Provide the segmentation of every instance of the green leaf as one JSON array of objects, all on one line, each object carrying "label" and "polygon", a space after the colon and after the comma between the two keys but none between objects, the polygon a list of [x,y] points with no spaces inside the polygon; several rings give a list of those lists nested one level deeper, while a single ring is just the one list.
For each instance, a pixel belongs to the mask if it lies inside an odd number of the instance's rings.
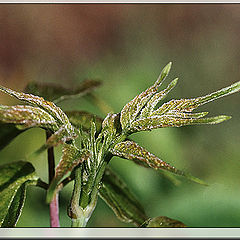
[{"label": "green leaf", "polygon": [[167,95],[176,85],[178,81],[178,78],[176,78],[163,90],[157,93],[148,101],[146,105],[142,110],[140,114],[140,118],[147,117],[153,111],[155,107],[159,102],[159,101],[164,99]]},{"label": "green leaf", "polygon": [[58,127],[54,118],[49,114],[40,108],[38,107],[34,107],[26,105],[6,106],[0,105],[0,122],[5,123],[10,123],[18,125],[20,125],[21,129],[29,128],[34,127],[40,127],[54,131],[55,131],[59,128]]},{"label": "green leaf", "polygon": [[229,86],[207,95],[195,98],[189,99],[170,100],[158,108],[156,110],[155,108],[159,102],[164,99],[167,94],[176,86],[178,79],[174,79],[164,90],[157,92],[160,85],[170,70],[171,63],[165,67],[160,76],[153,86],[149,88],[145,91],[138,95],[122,109],[120,120],[124,133],[130,134],[135,132],[155,129],[165,127],[179,127],[187,125],[200,124],[215,124],[220,123],[231,118],[231,117],[225,115],[208,118],[199,119],[208,114],[207,112],[197,113],[192,113],[193,110],[202,105],[215,100],[219,98],[240,91],[240,82],[237,82]]},{"label": "green leaf", "polygon": [[76,148],[73,144],[64,144],[63,147],[61,160],[60,161],[56,167],[55,175],[49,187],[47,194],[47,203],[50,203],[54,195],[57,190],[57,186],[61,181],[65,177],[69,174],[70,174],[73,169],[80,163],[81,163],[86,160],[90,157],[90,154],[88,150],[80,150]]},{"label": "green leaf", "polygon": [[5,124],[0,122],[0,150],[1,150],[6,146],[16,137],[20,134],[26,130],[19,129],[13,124]]},{"label": "green leaf", "polygon": [[1,227],[14,227],[16,224],[19,218],[22,211],[26,196],[26,190],[28,183],[29,182],[26,182],[22,184],[18,189],[11,204],[7,214]]},{"label": "green leaf", "polygon": [[140,165],[145,167],[152,168],[156,170],[161,169],[171,172],[177,175],[183,176],[194,182],[199,183],[204,185],[208,185],[205,182],[199,179],[194,177],[189,174],[177,169],[169,164],[163,161],[145,149],[140,146],[136,143],[132,141],[125,141],[117,144],[115,146],[111,151],[112,154],[126,159],[131,160]]},{"label": "green leaf", "polygon": [[188,125],[203,124],[217,124],[227,120],[231,119],[231,116],[227,116],[221,115],[223,116],[219,116],[208,118],[199,119],[193,118],[178,118],[174,116],[160,116],[162,117],[155,116],[142,119],[135,121],[132,125],[130,131],[129,129],[129,133],[134,133],[134,132],[150,130],[159,128],[168,127],[179,127]]},{"label": "green leaf", "polygon": [[21,213],[24,203],[27,185],[36,185],[38,178],[36,175],[35,170],[31,163],[22,161],[18,161],[0,166],[0,200],[1,198],[0,205],[0,227],[14,227],[16,224]]},{"label": "green leaf", "polygon": [[99,193],[100,197],[105,201],[114,212],[119,219],[124,222],[131,223],[136,224],[134,225],[140,226],[148,218],[145,213],[144,209],[136,198],[131,192],[128,188],[126,184],[109,168],[107,168],[104,174],[101,189],[100,187]]},{"label": "green leaf", "polygon": [[93,80],[87,79],[89,80],[85,80],[78,86],[73,89],[69,89],[53,83],[45,83],[31,82],[26,86],[25,91],[32,94],[37,95],[49,100],[49,101],[53,101],[56,103],[58,103],[64,100],[68,100],[68,99],[81,97],[85,95],[93,90],[97,87],[101,85],[101,82],[97,80]]},{"label": "green leaf", "polygon": [[[64,137],[60,142],[64,141],[64,139],[68,139],[66,140],[77,138],[78,134],[77,130],[73,127],[68,118],[66,114],[58,107],[52,102],[46,101],[44,98],[30,94],[22,93],[23,92],[18,92],[2,86],[0,86],[0,91],[15,97],[20,100],[28,103],[35,106],[36,107],[37,107],[39,113],[40,109],[45,112],[45,115],[42,113],[41,117],[45,116],[45,118],[47,118],[46,116],[51,116],[55,121],[55,122],[54,131],[62,129],[61,130],[61,132]],[[35,109],[35,108],[31,110],[31,106],[26,106],[24,107],[30,110],[28,110],[30,115],[33,119],[37,116],[34,115]],[[22,114],[22,115],[26,117],[28,121],[29,120],[29,116],[25,116],[24,110]],[[16,115],[21,113],[20,112],[22,111],[18,110],[17,109]],[[64,130],[64,134],[62,133]]]},{"label": "green leaf", "polygon": [[93,114],[83,111],[67,111],[64,113],[66,113],[71,123],[74,127],[78,128],[82,127],[83,130],[86,131],[90,130],[91,124],[92,119],[96,118],[95,119],[97,133],[99,133],[101,129],[103,119]]},{"label": "green leaf", "polygon": [[119,114],[109,113],[103,121],[102,124],[103,133],[106,135],[107,133],[110,137],[110,135],[115,137],[116,133],[120,132],[120,128],[121,128],[119,120],[120,115]]},{"label": "green leaf", "polygon": [[177,220],[169,218],[169,217],[164,216],[160,216],[151,219],[147,221],[147,223],[146,227],[149,228],[180,228],[185,227],[187,226],[183,223]]},{"label": "green leaf", "polygon": [[159,87],[167,76],[171,68],[172,63],[171,62],[165,66],[155,84],[149,88],[145,91],[138,95],[131,101],[127,104],[124,107],[121,112],[121,115],[120,120],[122,127],[123,130],[127,130],[128,127],[135,119],[145,105],[155,93],[157,93]]}]

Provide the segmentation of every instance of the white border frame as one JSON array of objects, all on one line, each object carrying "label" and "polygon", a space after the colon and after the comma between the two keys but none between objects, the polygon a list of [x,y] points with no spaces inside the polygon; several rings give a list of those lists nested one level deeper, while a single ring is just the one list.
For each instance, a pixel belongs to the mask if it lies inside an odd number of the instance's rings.
[{"label": "white border frame", "polygon": [[[22,238],[26,239],[31,238],[76,238],[104,238],[102,239],[111,238],[174,238],[178,239],[195,238],[240,238],[240,228],[31,228],[25,227],[27,228],[0,228],[0,238],[8,239],[9,238]],[[138,4],[166,3],[174,4],[197,3],[208,4],[215,3],[224,4],[240,3],[240,0],[226,2],[223,0],[208,1],[196,0],[174,1],[170,0],[166,1],[152,0],[148,1],[144,0],[127,0],[123,1],[119,0],[111,1],[100,1],[90,0],[86,1],[74,0],[69,1],[63,0],[52,1],[44,0],[31,0],[27,1],[15,0],[10,0],[6,1],[1,1],[0,4],[10,4],[14,3],[16,4],[20,3],[27,4],[41,3],[42,4],[46,3],[59,4],[87,4],[85,3],[94,4],[99,4],[103,3],[108,4]]]}]

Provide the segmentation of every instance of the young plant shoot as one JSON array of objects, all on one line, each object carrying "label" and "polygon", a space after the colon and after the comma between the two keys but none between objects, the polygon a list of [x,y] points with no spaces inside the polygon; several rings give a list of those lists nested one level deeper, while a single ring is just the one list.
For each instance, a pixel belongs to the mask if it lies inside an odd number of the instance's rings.
[{"label": "young plant shoot", "polygon": [[[76,89],[68,89],[52,84],[29,83],[23,92],[15,91],[6,87],[0,86],[0,91],[18,99],[22,101],[25,105],[6,106],[0,104],[0,151],[18,135],[31,128],[43,128],[46,132],[46,141],[34,154],[39,154],[46,150],[48,154],[48,161],[49,175],[49,183],[44,182],[36,173],[32,163],[16,159],[11,163],[0,166],[0,227],[15,227],[22,211],[28,185],[42,188],[46,190],[46,201],[50,207],[50,227],[60,227],[58,212],[58,196],[62,189],[71,181],[75,181],[68,209],[68,215],[71,219],[71,227],[85,227],[93,212],[99,196],[103,199],[121,221],[134,224],[139,227],[186,227],[180,221],[163,216],[155,217],[148,216],[140,202],[129,189],[127,185],[108,165],[114,156],[126,159],[144,167],[156,170],[163,174],[173,174],[181,176],[200,184],[207,185],[204,181],[176,168],[148,151],[130,138],[132,134],[143,131],[150,131],[154,129],[169,127],[178,127],[199,124],[218,124],[232,117],[223,115],[212,117],[205,117],[209,112],[194,112],[199,106],[236,92],[240,91],[240,81],[207,95],[189,99],[173,99],[159,105],[167,95],[177,84],[177,78],[170,82],[164,90],[160,88],[167,77],[171,68],[171,62],[164,67],[155,83],[124,106],[119,113],[109,112],[104,120],[94,114],[77,110],[64,112],[57,104],[62,101],[87,96],[93,90],[100,85],[100,81],[86,80]],[[53,148],[60,145],[62,146],[61,158],[55,168],[55,161]]]}]

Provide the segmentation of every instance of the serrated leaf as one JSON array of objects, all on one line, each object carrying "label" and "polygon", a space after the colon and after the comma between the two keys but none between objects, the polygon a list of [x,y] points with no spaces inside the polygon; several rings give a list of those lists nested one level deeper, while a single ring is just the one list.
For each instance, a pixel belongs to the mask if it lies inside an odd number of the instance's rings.
[{"label": "serrated leaf", "polygon": [[145,167],[149,167],[154,169],[156,170],[163,169],[178,175],[183,176],[194,182],[206,185],[206,183],[198,178],[194,177],[189,174],[177,169],[169,164],[165,162],[134,142],[132,141],[125,141],[117,144],[115,146],[111,151],[112,154],[126,159],[131,160],[140,165]]},{"label": "serrated leaf", "polygon": [[24,204],[26,189],[27,185],[36,185],[38,178],[36,175],[35,170],[31,163],[22,161],[18,161],[0,166],[0,200],[1,198],[0,205],[0,227],[11,227],[15,226],[21,213]]},{"label": "serrated leaf", "polygon": [[25,91],[32,94],[44,97],[44,98],[54,102],[58,103],[64,100],[81,97],[85,95],[93,90],[97,87],[101,85],[101,81],[88,79],[82,82],[76,87],[72,89],[66,88],[56,84],[52,83],[45,83],[31,82],[26,86]]},{"label": "serrated leaf", "polygon": [[124,222],[132,223],[139,226],[148,218],[145,213],[144,209],[136,198],[131,192],[128,188],[124,181],[119,178],[109,167],[105,171],[102,182],[102,185],[99,191],[100,196],[109,206],[114,212],[119,219]]},{"label": "serrated leaf", "polygon": [[49,187],[47,194],[47,203],[50,203],[54,195],[57,188],[57,186],[61,181],[65,177],[80,163],[86,160],[90,157],[90,154],[88,150],[81,150],[77,149],[74,145],[70,144],[64,144],[63,146],[62,155],[61,159],[56,167],[55,175]]},{"label": "serrated leaf", "polygon": [[129,133],[134,133],[134,132],[150,130],[159,128],[170,127],[179,127],[188,125],[201,124],[217,124],[227,120],[231,119],[231,117],[222,115],[223,116],[218,116],[209,118],[205,118],[201,119],[197,118],[180,118],[169,116],[160,116],[162,117],[155,116],[142,119],[135,121],[132,125],[130,131],[129,129]]},{"label": "serrated leaf", "polygon": [[169,218],[170,217],[162,216],[158,216],[160,217],[156,217],[149,220],[147,225],[145,226],[148,228],[177,228],[188,227],[185,224],[177,220]]},{"label": "serrated leaf", "polygon": [[145,105],[155,93],[157,93],[159,87],[167,76],[171,68],[172,63],[171,62],[165,66],[155,84],[140,94],[135,97],[132,101],[125,105],[121,112],[120,120],[122,127],[123,130],[127,129],[130,124],[131,126],[131,121],[132,123]]},{"label": "serrated leaf", "polygon": [[20,92],[18,92],[2,86],[0,86],[0,91],[1,91],[14,97],[18,99],[19,100],[29,103],[40,108],[50,114],[56,121],[59,125],[60,126],[64,125],[67,130],[68,130],[69,134],[73,134],[74,136],[74,130],[65,113],[58,107],[52,102],[48,101],[41,97],[33,95],[34,94],[28,94]]},{"label": "serrated leaf", "polygon": [[205,116],[208,112],[196,113],[192,113],[193,110],[202,105],[215,100],[219,98],[240,91],[240,82],[237,82],[229,86],[207,95],[190,99],[171,100],[161,106],[157,110],[154,109],[161,100],[174,88],[177,83],[178,79],[174,79],[164,90],[157,92],[162,81],[159,81],[159,79],[164,79],[167,75],[170,69],[171,64],[165,67],[163,71],[165,73],[161,78],[162,72],[159,78],[154,85],[135,97],[134,99],[125,106],[121,112],[121,117],[120,117],[122,128],[125,133],[130,134],[139,131],[143,131],[166,127],[177,127],[195,124],[216,124],[229,119],[229,116],[218,116],[209,118],[199,119]]},{"label": "serrated leaf", "polygon": [[13,124],[5,124],[0,122],[0,150],[1,150],[6,146],[16,137],[20,134],[26,130],[24,129],[19,129]]},{"label": "serrated leaf", "polygon": [[129,129],[129,133],[140,131],[150,130],[158,128],[167,127],[179,127],[187,125],[200,124],[215,124],[220,123],[231,118],[230,116],[219,116],[208,118],[198,119],[203,117],[208,114],[208,112],[196,113],[190,113],[195,109],[200,106],[214,100],[227,95],[232,94],[240,90],[240,81],[227,87],[205,96],[189,99],[171,100],[160,107],[154,111],[153,105],[155,107],[154,100],[158,93],[154,95],[147,105],[142,111],[142,113],[138,119],[132,123]]},{"label": "serrated leaf", "polygon": [[38,107],[34,107],[26,105],[6,106],[0,105],[0,122],[5,123],[10,123],[18,125],[20,125],[22,129],[34,127],[40,127],[54,131],[56,131],[58,128],[57,124],[54,118],[49,114],[45,111]]},{"label": "serrated leaf", "polygon": [[100,132],[103,119],[93,114],[83,111],[67,111],[64,113],[66,113],[69,119],[69,120],[74,127],[78,128],[82,127],[83,130],[86,131],[90,130],[91,124],[91,120],[95,118],[96,128],[98,134]]}]

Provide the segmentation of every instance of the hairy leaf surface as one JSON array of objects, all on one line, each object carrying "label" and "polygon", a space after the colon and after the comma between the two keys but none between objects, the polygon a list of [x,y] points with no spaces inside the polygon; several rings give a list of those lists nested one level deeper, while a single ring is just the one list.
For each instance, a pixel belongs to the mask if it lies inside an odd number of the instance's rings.
[{"label": "hairy leaf surface", "polygon": [[56,189],[61,180],[66,176],[80,163],[86,160],[90,157],[90,154],[88,150],[81,150],[77,149],[74,145],[70,144],[64,144],[63,147],[61,160],[60,161],[56,167],[56,170],[54,178],[52,181],[48,190],[47,197],[47,202],[49,203],[54,195]]},{"label": "hairy leaf surface", "polygon": [[0,122],[5,123],[13,123],[11,124],[21,125],[22,129],[34,127],[40,127],[54,131],[55,131],[59,128],[58,127],[54,118],[49,114],[40,108],[38,107],[34,107],[26,105],[6,106],[0,105]]},{"label": "hairy leaf surface", "polygon": [[152,86],[145,91],[138,95],[131,101],[127,104],[124,107],[121,112],[121,114],[120,121],[122,125],[122,129],[124,130],[133,122],[144,106],[150,99],[155,93],[157,93],[159,87],[167,76],[171,68],[171,61],[162,71],[159,77],[153,86]]},{"label": "hairy leaf surface", "polygon": [[[5,87],[0,86],[0,91],[1,91],[15,97],[20,100],[24,101],[33,105],[37,107],[38,113],[43,110],[41,117],[43,117],[47,118],[46,115],[51,117],[55,120],[55,127],[54,124],[53,123],[53,127],[55,131],[59,131],[61,128],[61,134],[63,130],[64,132],[64,139],[59,139],[61,140],[58,142],[63,142],[65,138],[66,139],[73,139],[77,137],[77,132],[70,122],[66,114],[58,107],[52,102],[48,101],[41,97],[33,95],[15,91]],[[35,112],[36,108],[30,110],[31,106],[26,106],[24,107],[28,109],[28,114],[32,114],[33,120],[35,116]],[[22,111],[22,115],[26,115],[24,111]],[[29,120],[29,116],[24,116]],[[44,116],[43,112],[47,113]],[[57,135],[57,133],[54,134]]]},{"label": "hairy leaf surface", "polygon": [[128,188],[124,181],[119,178],[109,167],[105,172],[103,178],[102,185],[99,191],[100,196],[109,206],[114,212],[119,219],[124,222],[132,223],[139,226],[148,218],[145,213],[144,209],[136,198],[131,192]]},{"label": "hairy leaf surface", "polygon": [[162,81],[167,75],[170,69],[171,64],[168,64],[163,70],[159,78],[152,87],[149,88],[145,91],[138,95],[122,109],[120,119],[123,130],[129,134],[140,131],[152,130],[153,129],[165,127],[179,127],[187,125],[200,124],[215,124],[220,123],[231,118],[231,117],[222,115],[208,118],[202,118],[209,113],[208,112],[194,113],[191,112],[200,106],[224,96],[240,91],[240,82],[237,82],[229,86],[207,95],[190,99],[179,99],[177,100],[173,99],[163,104],[159,108],[155,109],[158,103],[165,98],[168,93],[174,88],[177,83],[178,79],[174,79],[164,90],[157,92]]},{"label": "hairy leaf surface", "polygon": [[131,160],[140,165],[145,167],[149,167],[157,170],[160,169],[166,170],[173,173],[178,175],[183,176],[195,182],[206,185],[206,183],[199,179],[194,177],[189,174],[177,169],[169,164],[165,162],[134,142],[132,141],[125,141],[115,145],[115,147],[111,150],[112,154],[126,159]]},{"label": "hairy leaf surface", "polygon": [[24,203],[27,185],[36,185],[38,178],[36,175],[35,170],[31,163],[22,161],[19,161],[8,164],[0,166],[0,200],[1,198],[0,205],[0,227],[14,227],[16,224],[21,213]]}]

